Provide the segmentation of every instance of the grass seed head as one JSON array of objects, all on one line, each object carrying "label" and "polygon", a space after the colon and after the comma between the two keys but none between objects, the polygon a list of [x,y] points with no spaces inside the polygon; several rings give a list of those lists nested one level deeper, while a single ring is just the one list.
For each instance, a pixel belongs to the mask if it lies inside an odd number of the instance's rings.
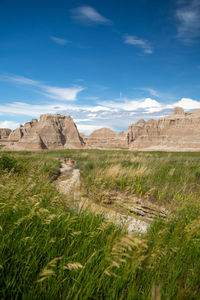
[{"label": "grass seed head", "polygon": [[64,265],[63,269],[66,270],[68,269],[69,270],[76,270],[84,268],[84,267],[81,263],[77,262],[72,262],[68,263],[65,267]]}]

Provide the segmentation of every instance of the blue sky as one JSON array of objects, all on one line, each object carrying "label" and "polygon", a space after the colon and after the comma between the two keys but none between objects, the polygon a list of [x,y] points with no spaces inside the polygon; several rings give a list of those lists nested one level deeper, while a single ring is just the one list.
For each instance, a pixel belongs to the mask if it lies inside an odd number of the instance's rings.
[{"label": "blue sky", "polygon": [[27,121],[44,113],[62,113],[73,117],[80,131],[89,134],[92,130],[102,127],[109,127],[117,131],[126,130],[130,124],[141,118],[147,119],[156,118],[171,113],[175,106],[181,106],[187,111],[200,107],[200,0],[170,0],[166,1],[148,0],[106,0],[73,1],[69,0],[28,0],[0,0],[0,127],[9,127],[13,129]]}]

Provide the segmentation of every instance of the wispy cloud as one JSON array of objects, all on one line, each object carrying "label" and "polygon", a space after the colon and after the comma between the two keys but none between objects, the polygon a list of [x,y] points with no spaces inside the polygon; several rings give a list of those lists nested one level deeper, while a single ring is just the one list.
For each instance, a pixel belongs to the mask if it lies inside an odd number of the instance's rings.
[{"label": "wispy cloud", "polygon": [[144,53],[148,54],[152,54],[153,52],[152,48],[147,40],[140,39],[135,36],[129,35],[125,35],[124,38],[124,43],[127,44],[140,47],[143,49]]},{"label": "wispy cloud", "polygon": [[46,97],[64,101],[75,101],[77,98],[78,93],[79,93],[84,90],[84,87],[78,86],[74,86],[69,88],[65,88],[52,86],[46,85],[42,82],[23,77],[24,76],[12,75],[7,75],[5,76],[1,76],[0,80],[5,80],[10,81],[17,84],[34,86],[35,87],[35,91],[40,93],[46,96]]},{"label": "wispy cloud", "polygon": [[52,87],[48,86],[44,86],[45,95],[50,98],[56,99],[59,100],[63,100],[72,101],[76,100],[77,96],[77,94],[84,90],[84,88],[83,87],[67,88]]},{"label": "wispy cloud", "polygon": [[116,103],[118,102],[102,102],[102,105],[106,104],[108,107],[113,108],[115,107],[116,108],[126,111],[132,111],[143,110],[150,111],[151,109],[151,113],[153,111],[160,111],[158,110],[162,109],[162,105],[157,101],[153,99],[149,98],[139,99],[135,99],[121,98],[117,100],[121,100],[123,101]]},{"label": "wispy cloud", "polygon": [[176,11],[176,17],[178,21],[178,26],[177,31],[178,29],[178,36],[182,41],[186,43],[190,43],[194,41],[194,39],[200,36],[200,1],[198,0],[182,1],[178,0],[178,7]]},{"label": "wispy cloud", "polygon": [[87,135],[88,135],[95,130],[102,128],[102,126],[100,125],[89,125],[81,124],[77,124],[77,127],[80,133],[82,132],[86,134]]},{"label": "wispy cloud", "polygon": [[144,91],[148,93],[153,96],[158,97],[160,96],[159,92],[154,89],[150,88],[135,88],[143,91]]},{"label": "wispy cloud", "polygon": [[12,102],[14,103],[9,103],[2,105],[0,105],[0,110],[1,114],[8,115],[25,115],[34,117],[35,116],[40,116],[40,114],[49,113],[57,113],[55,112],[61,113],[65,111],[66,112],[88,113],[93,113],[98,112],[98,113],[112,110],[111,108],[100,105],[93,106],[89,106],[83,105],[84,106],[74,105],[61,104],[57,102],[56,102],[52,104],[47,104],[43,105],[37,104],[39,105],[25,103],[23,102]]},{"label": "wispy cloud", "polygon": [[8,128],[13,130],[14,129],[18,127],[19,127],[20,124],[16,122],[12,121],[0,121],[0,128]]},{"label": "wispy cloud", "polygon": [[165,109],[172,109],[177,106],[180,106],[187,110],[195,109],[200,107],[200,101],[189,98],[182,98],[178,101],[170,104],[164,104],[151,98],[137,99],[131,99],[125,98],[120,100],[121,102],[112,101],[102,102],[98,104],[93,106],[83,105],[72,105],[56,103],[51,104],[39,105],[29,104],[21,102],[16,102],[0,105],[0,111],[7,114],[18,115],[38,116],[43,113],[52,113],[66,111],[81,113],[81,114],[86,113],[84,117],[78,115],[77,120],[86,122],[86,118],[91,120],[97,118],[101,115],[101,117],[111,115],[115,113],[123,112],[136,112],[134,113],[140,112],[151,113],[161,111]]},{"label": "wispy cloud", "polygon": [[[200,101],[195,99],[187,98],[177,99],[169,103],[163,102],[157,99],[161,97],[154,98],[153,95],[158,95],[157,91],[151,88],[141,88],[153,96],[148,97],[132,98],[123,97],[112,100],[103,101],[95,98],[91,105],[82,102],[82,104],[75,102],[64,102],[63,100],[73,101],[77,98],[77,94],[83,90],[83,87],[64,88],[46,85],[42,82],[24,77],[13,75],[7,76],[6,79],[16,84],[29,86],[37,92],[44,94],[49,98],[49,102],[47,102],[36,104],[31,104],[24,102],[13,102],[0,104],[0,117],[10,121],[12,115],[15,121],[26,116],[27,121],[34,117],[39,118],[40,114],[51,113],[58,113],[66,115],[72,115],[78,126],[79,130],[89,134],[95,129],[102,127],[110,127],[117,131],[126,130],[130,124],[142,118],[146,119],[153,118],[157,119],[162,116],[171,114],[174,107],[179,106],[183,107],[187,112],[193,109],[200,108]],[[4,123],[0,122],[1,127],[8,127],[12,129],[16,126],[17,123]]]},{"label": "wispy cloud", "polygon": [[13,116],[19,115],[21,116],[38,117],[41,115],[39,114],[50,113],[54,113],[58,110],[59,112],[60,106],[56,105],[36,105],[20,102],[12,102],[14,103],[9,103],[0,105],[0,110],[1,114],[6,115]]},{"label": "wispy cloud", "polygon": [[54,36],[50,36],[50,39],[54,42],[58,44],[63,46],[69,43],[71,42],[65,39],[59,38]]},{"label": "wispy cloud", "polygon": [[27,78],[22,76],[14,75],[2,75],[0,78],[1,80],[12,81],[12,82],[24,85],[27,85],[38,86],[42,84],[38,81]]},{"label": "wispy cloud", "polygon": [[[0,115],[12,117],[13,116],[27,116],[27,121],[34,117],[38,118],[41,114],[48,113],[59,113],[72,116],[77,124],[79,130],[87,134],[91,133],[94,130],[103,127],[110,127],[117,131],[127,130],[129,125],[142,118],[146,119],[153,118],[157,119],[159,117],[173,113],[174,107],[179,106],[183,107],[187,112],[193,109],[200,108],[200,101],[189,98],[184,98],[169,104],[163,103],[151,98],[136,99],[122,98],[115,101],[97,103],[93,106],[83,105],[74,105],[56,102],[49,104],[39,104],[37,105],[19,102],[9,103],[0,106]],[[1,127],[9,127],[13,129],[16,125],[13,123],[1,123]]]},{"label": "wispy cloud", "polygon": [[95,24],[106,25],[111,25],[112,23],[111,21],[100,14],[97,10],[90,6],[80,6],[71,10],[71,16],[74,20],[83,24],[84,25],[91,25]]}]

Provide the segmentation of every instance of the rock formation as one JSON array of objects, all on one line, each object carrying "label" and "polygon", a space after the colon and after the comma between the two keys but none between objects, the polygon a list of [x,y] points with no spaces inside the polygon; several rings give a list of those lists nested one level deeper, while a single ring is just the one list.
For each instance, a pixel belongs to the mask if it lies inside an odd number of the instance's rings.
[{"label": "rock formation", "polygon": [[83,133],[79,133],[80,137],[84,140],[88,137]]},{"label": "rock formation", "polygon": [[163,117],[158,120],[151,119],[147,121],[142,119],[133,124],[129,127],[128,132],[120,132],[117,136],[114,131],[108,128],[103,128],[96,130],[87,137],[85,134],[79,134],[78,130],[71,117],[58,114],[49,114],[41,115],[39,121],[35,119],[28,122],[11,132],[9,129],[0,129],[0,139],[1,145],[7,145],[2,149],[9,150],[35,150],[48,149],[87,148],[99,148],[103,149],[116,148],[129,148],[133,150],[158,150],[181,151],[191,151],[200,150],[200,109],[197,109],[190,113],[185,113],[181,107],[176,107],[173,114],[169,116]]},{"label": "rock formation", "polygon": [[118,134],[118,138],[127,140],[127,132],[122,131]]},{"label": "rock formation", "polygon": [[37,119],[33,119],[29,122],[27,122],[23,125],[25,126],[21,125],[20,126],[20,127],[12,131],[12,133],[10,134],[8,139],[11,141],[17,141],[27,134],[28,130],[33,127],[35,123],[39,122],[38,121]]},{"label": "rock formation", "polygon": [[53,149],[57,149],[78,148],[82,147],[83,141],[79,134],[79,133],[75,124],[70,116],[65,116],[58,114],[45,114],[40,116],[40,120],[33,119],[32,121],[26,123],[15,130],[9,135],[10,144],[3,149],[22,150],[30,150]]},{"label": "rock formation", "polygon": [[7,140],[11,132],[11,130],[7,128],[0,128],[0,140]]},{"label": "rock formation", "polygon": [[191,113],[184,113],[184,110],[180,107],[176,107],[172,115],[160,118],[158,121],[151,119],[146,122],[143,119],[138,121],[134,124],[129,127],[127,136],[128,142],[130,149],[138,149],[161,150],[168,150],[179,151],[200,149],[200,109],[195,110]]},{"label": "rock formation", "polygon": [[100,128],[102,129],[98,129],[92,132],[89,137],[92,139],[105,139],[103,138],[107,139],[116,138],[116,133],[112,130],[108,128]]},{"label": "rock formation", "polygon": [[102,129],[98,129],[93,132],[87,137],[82,136],[84,137],[83,138],[87,148],[128,148],[126,134],[121,134],[117,136],[115,132],[112,130],[108,128],[100,128]]}]

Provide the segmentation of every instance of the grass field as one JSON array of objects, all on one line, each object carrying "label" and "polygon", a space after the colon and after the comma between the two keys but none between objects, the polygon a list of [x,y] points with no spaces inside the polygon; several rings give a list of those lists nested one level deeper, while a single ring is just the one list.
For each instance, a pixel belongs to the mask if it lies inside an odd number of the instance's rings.
[{"label": "grass field", "polygon": [[[0,299],[146,299],[200,299],[200,153],[131,152],[127,151],[70,150],[36,153],[25,152],[0,154]],[[91,200],[100,203],[105,196],[112,192],[119,192],[125,195],[136,195],[141,198],[146,198],[155,203],[166,206],[171,212],[171,217],[169,221],[156,220],[146,234],[137,234],[127,235],[125,230],[118,228],[106,221],[102,215],[95,216],[91,213],[72,211],[68,205],[66,197],[58,193],[55,187],[54,182],[59,173],[60,162],[55,158],[70,157],[77,160],[77,168],[81,169],[82,190]]]}]

